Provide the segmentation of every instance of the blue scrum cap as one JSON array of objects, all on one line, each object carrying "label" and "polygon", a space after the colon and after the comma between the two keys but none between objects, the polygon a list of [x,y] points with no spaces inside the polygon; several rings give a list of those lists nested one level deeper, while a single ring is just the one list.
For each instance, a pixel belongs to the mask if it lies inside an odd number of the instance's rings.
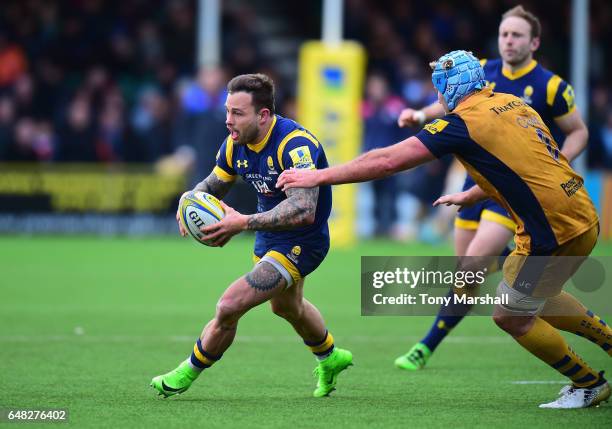
[{"label": "blue scrum cap", "polygon": [[484,76],[484,71],[478,59],[469,52],[461,50],[457,50],[444,55],[437,61],[430,64],[433,70],[432,77],[432,81],[434,86],[443,96],[451,112],[460,100],[467,95],[486,86],[486,82]]}]

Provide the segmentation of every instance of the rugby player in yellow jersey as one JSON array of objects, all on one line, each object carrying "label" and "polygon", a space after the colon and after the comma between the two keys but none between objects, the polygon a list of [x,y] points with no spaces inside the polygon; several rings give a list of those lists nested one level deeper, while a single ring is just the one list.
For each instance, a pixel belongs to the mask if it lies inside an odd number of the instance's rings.
[{"label": "rugby player in yellow jersey", "polygon": [[[588,131],[575,105],[572,86],[536,62],[533,57],[540,44],[541,26],[537,17],[519,5],[503,13],[499,28],[498,41],[499,59],[481,60],[486,79],[495,91],[516,95],[536,110],[556,141],[560,143],[561,151],[570,162],[587,146]],[[514,234],[516,226],[508,212],[492,199],[486,199],[459,211],[455,219],[454,243],[456,256],[479,257],[484,265],[497,269],[492,264],[496,256],[505,256],[511,252],[507,244]],[[438,346],[470,310],[471,305],[455,303],[441,308],[426,335],[406,353],[395,360],[395,364],[399,369],[414,370],[422,369]],[[443,117],[445,113],[440,103],[435,103],[420,110],[404,109],[398,119],[399,127],[421,125],[426,121]],[[463,190],[471,188],[475,182],[467,174]]]},{"label": "rugby player in yellow jersey", "polygon": [[[286,170],[276,184],[283,189],[294,187],[302,188],[374,180],[411,168],[451,153],[463,164],[477,184],[465,192],[440,198],[437,203],[465,205],[491,196],[508,211],[517,225],[515,237],[516,250],[505,260],[502,279],[497,292],[509,303],[496,306],[493,317],[496,324],[528,351],[571,380],[571,384],[562,389],[559,399],[539,406],[545,408],[582,408],[594,405],[610,398],[610,386],[602,374],[594,370],[575,353],[560,334],[559,329],[586,337],[601,347],[608,355],[612,355],[612,329],[571,295],[562,291],[563,284],[595,246],[598,233],[598,218],[594,206],[583,185],[583,180],[570,166],[538,114],[521,99],[510,94],[496,93],[485,83],[483,68],[474,56],[464,51],[452,51],[433,63],[432,81],[447,115],[428,124],[417,135],[391,146],[370,151],[345,164],[320,170]],[[525,277],[533,273],[530,255],[549,256],[554,269],[538,273],[540,278]],[[575,256],[573,266],[559,271],[558,259],[551,256]]]}]

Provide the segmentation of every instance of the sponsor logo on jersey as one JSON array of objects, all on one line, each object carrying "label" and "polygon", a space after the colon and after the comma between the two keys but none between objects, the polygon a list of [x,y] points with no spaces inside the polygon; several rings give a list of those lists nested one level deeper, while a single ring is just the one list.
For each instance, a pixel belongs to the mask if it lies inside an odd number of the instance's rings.
[{"label": "sponsor logo on jersey", "polygon": [[583,181],[579,178],[575,177],[567,181],[568,182],[561,183],[561,187],[569,198],[572,196],[581,189],[583,185]]},{"label": "sponsor logo on jersey", "polygon": [[240,168],[248,168],[248,160],[238,160],[237,163],[237,167]]},{"label": "sponsor logo on jersey", "polygon": [[443,129],[450,123],[446,121],[441,119],[437,119],[424,126],[424,130],[425,130],[432,134],[435,134],[443,131]]},{"label": "sponsor logo on jersey", "polygon": [[269,175],[277,175],[278,173],[275,169],[273,160],[271,156],[268,156],[267,160],[268,174]]},{"label": "sponsor logo on jersey", "polygon": [[286,256],[295,263],[299,262],[298,261],[298,258],[301,253],[301,247],[299,246],[293,246],[290,253],[287,253]]},{"label": "sponsor logo on jersey", "polygon": [[534,88],[530,85],[527,85],[524,89],[523,96],[521,97],[523,101],[529,104],[532,104],[532,100],[531,96],[532,96],[534,92]]},{"label": "sponsor logo on jersey", "polygon": [[257,192],[266,195],[272,195],[274,194],[272,190],[271,191],[267,184],[264,180],[255,180],[250,183],[253,185]]},{"label": "sponsor logo on jersey", "polygon": [[567,104],[568,111],[569,111],[574,107],[575,101],[575,97],[573,88],[569,85],[568,84],[562,95],[565,100]]},{"label": "sponsor logo on jersey", "polygon": [[513,100],[504,105],[499,106],[495,106],[489,109],[491,111],[495,113],[498,115],[505,112],[510,111],[514,109],[519,107],[526,106],[525,102],[521,100]]},{"label": "sponsor logo on jersey", "polygon": [[301,146],[290,151],[289,154],[292,160],[294,168],[315,169],[315,167],[308,146]]}]

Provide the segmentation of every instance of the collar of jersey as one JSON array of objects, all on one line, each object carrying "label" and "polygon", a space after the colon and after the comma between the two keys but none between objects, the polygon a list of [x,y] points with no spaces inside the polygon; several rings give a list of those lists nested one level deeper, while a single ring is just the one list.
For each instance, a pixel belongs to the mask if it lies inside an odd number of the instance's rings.
[{"label": "collar of jersey", "polygon": [[259,153],[266,145],[274,128],[275,124],[276,126],[277,119],[276,115],[274,115],[272,123],[267,133],[263,139],[259,142],[254,144],[247,144],[247,147],[251,150],[257,153]]},{"label": "collar of jersey", "polygon": [[486,86],[481,90],[473,94],[468,98],[464,100],[459,102],[458,106],[450,113],[456,113],[461,110],[463,110],[472,106],[480,101],[485,97],[489,97],[492,93],[492,89],[490,86]]},{"label": "collar of jersey", "polygon": [[525,66],[513,72],[506,68],[502,66],[502,72],[503,76],[510,80],[515,80],[520,78],[524,76],[533,70],[537,65],[537,61],[533,60]]}]

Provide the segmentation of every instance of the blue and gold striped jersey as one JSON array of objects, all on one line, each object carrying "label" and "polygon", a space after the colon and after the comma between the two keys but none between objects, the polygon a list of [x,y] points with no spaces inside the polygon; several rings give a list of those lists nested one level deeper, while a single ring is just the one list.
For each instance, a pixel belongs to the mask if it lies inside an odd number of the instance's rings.
[{"label": "blue and gold striped jersey", "polygon": [[494,92],[488,87],[468,97],[450,114],[425,126],[416,136],[437,158],[450,153],[455,154],[471,176],[481,188],[508,211],[517,225],[516,236],[517,251],[529,254],[546,254],[560,245],[581,234],[597,224],[598,218],[593,204],[585,189],[583,180],[569,165],[539,114],[521,99],[513,95]]},{"label": "blue and gold striped jersey", "polygon": [[[271,127],[263,140],[255,144],[241,145],[235,144],[229,135],[224,141],[217,155],[216,165],[213,171],[223,181],[234,181],[238,175],[256,190],[258,199],[257,212],[264,212],[272,209],[287,198],[285,193],[275,187],[279,176],[285,169],[294,168],[322,169],[329,166],[322,146],[310,132],[294,121],[275,114]],[[329,232],[327,222],[331,212],[332,199],[330,186],[320,186],[314,224],[285,231],[257,231],[255,247],[256,254],[265,247],[275,244],[289,242],[320,247],[329,246]]]}]

